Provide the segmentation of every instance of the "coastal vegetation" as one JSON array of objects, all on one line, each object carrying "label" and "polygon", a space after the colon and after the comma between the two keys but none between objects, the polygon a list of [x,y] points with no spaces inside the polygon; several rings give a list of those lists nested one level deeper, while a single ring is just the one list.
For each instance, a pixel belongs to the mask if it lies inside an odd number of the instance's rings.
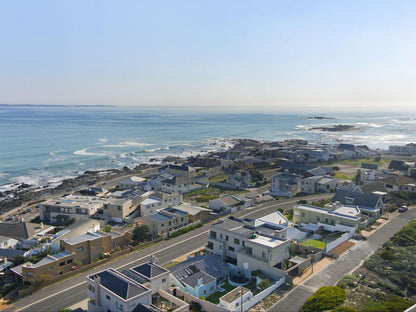
[{"label": "coastal vegetation", "polygon": [[344,302],[346,298],[346,294],[345,290],[339,287],[327,286],[320,288],[315,294],[308,298],[306,302],[302,307],[301,312],[316,312],[329,310],[334,308],[340,305]]},{"label": "coastal vegetation", "polygon": [[208,187],[190,192],[183,195],[185,201],[188,200],[193,200],[197,202],[207,202],[211,199],[215,199],[219,197],[220,195],[224,194],[237,195],[242,194],[248,192],[244,190],[242,191],[238,190],[226,189],[212,186],[208,186]]},{"label": "coastal vegetation", "polygon": [[343,307],[367,312],[383,311],[381,312],[402,311],[416,303],[416,277],[414,273],[416,269],[416,223],[414,220],[394,235],[390,240],[386,242],[373,254],[364,262],[364,265],[351,275],[345,275],[336,285],[346,290],[347,297]]}]

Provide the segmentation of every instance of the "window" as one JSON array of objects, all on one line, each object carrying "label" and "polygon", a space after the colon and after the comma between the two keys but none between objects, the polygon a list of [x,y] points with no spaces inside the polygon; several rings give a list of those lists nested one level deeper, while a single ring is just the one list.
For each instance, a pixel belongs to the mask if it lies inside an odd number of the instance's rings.
[{"label": "window", "polygon": [[228,248],[229,251],[233,251],[234,252],[235,251],[234,247],[230,246]]},{"label": "window", "polygon": [[83,247],[79,247],[75,250],[78,252],[79,252],[83,251]]},{"label": "window", "polygon": [[320,221],[320,217],[317,217],[317,221]]},{"label": "window", "polygon": [[229,239],[228,235],[226,235],[226,241],[230,240]]},{"label": "window", "polygon": [[217,233],[214,231],[210,231],[210,237],[216,239],[217,237]]},{"label": "window", "polygon": [[27,272],[27,276],[29,277],[33,276],[33,273],[31,272]]},{"label": "window", "polygon": [[222,245],[220,243],[219,247],[221,251],[222,249]]},{"label": "window", "polygon": [[238,240],[240,239],[234,238],[234,243],[238,245],[239,245],[240,241]]},{"label": "window", "polygon": [[89,300],[91,303],[95,305],[95,299],[94,298],[90,298]]},{"label": "window", "polygon": [[162,281],[162,283],[166,283],[166,278],[163,278]]},{"label": "window", "polygon": [[64,266],[65,265],[65,261],[61,262],[60,261],[59,266]]},{"label": "window", "polygon": [[90,284],[88,284],[88,288],[91,292],[95,292],[95,290],[94,286],[93,286]]},{"label": "window", "polygon": [[73,262],[73,259],[69,259],[68,261],[67,259],[67,264],[69,264]]},{"label": "window", "polygon": [[305,213],[302,213],[302,217],[305,217]]},{"label": "window", "polygon": [[213,250],[214,248],[214,246],[212,242],[208,242],[207,244],[207,248]]},{"label": "window", "polygon": [[110,296],[108,295],[106,295],[106,299],[109,300],[110,300]]},{"label": "window", "polygon": [[252,253],[252,248],[250,247],[247,248],[247,253],[248,255],[252,255],[253,251]]},{"label": "window", "polygon": [[121,211],[121,207],[118,207],[117,210],[120,211]]},{"label": "window", "polygon": [[266,258],[266,254],[263,250],[262,253],[262,258]]}]

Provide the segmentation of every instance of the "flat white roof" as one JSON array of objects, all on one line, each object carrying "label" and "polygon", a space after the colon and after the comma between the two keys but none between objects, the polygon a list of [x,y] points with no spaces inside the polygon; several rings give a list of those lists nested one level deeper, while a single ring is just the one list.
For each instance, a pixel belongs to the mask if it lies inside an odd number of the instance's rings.
[{"label": "flat white roof", "polygon": [[285,241],[280,239],[267,237],[262,235],[256,234],[256,238],[252,239],[249,239],[250,242],[254,242],[254,243],[269,247],[273,248],[285,243]]}]

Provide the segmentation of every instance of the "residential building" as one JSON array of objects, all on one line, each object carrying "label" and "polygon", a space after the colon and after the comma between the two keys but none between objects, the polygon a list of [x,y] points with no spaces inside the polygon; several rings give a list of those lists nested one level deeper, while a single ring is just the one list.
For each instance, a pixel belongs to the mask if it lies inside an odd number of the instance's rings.
[{"label": "residential building", "polygon": [[296,195],[296,193],[300,192],[301,188],[300,186],[301,182],[301,176],[296,174],[286,173],[286,172],[275,175],[271,177],[271,188],[270,195],[275,196],[287,196],[292,197]]},{"label": "residential building", "polygon": [[132,204],[132,200],[127,198],[110,198],[104,203],[103,208],[103,214],[109,216],[111,220],[120,223],[124,221],[126,217],[132,213],[133,213],[135,207]]},{"label": "residential building", "polygon": [[333,206],[334,210],[307,205],[296,205],[293,209],[293,223],[298,224],[307,224],[311,223],[318,224],[325,224],[333,226],[339,225],[354,228],[358,228],[361,222],[361,212],[358,207],[348,206]]},{"label": "residential building", "polygon": [[120,181],[119,186],[121,188],[126,190],[131,189],[138,189],[142,188],[145,184],[146,183],[146,179],[141,177],[134,176],[130,176],[132,177],[129,177]]},{"label": "residential building", "polygon": [[187,203],[182,203],[182,204],[175,206],[175,208],[188,213],[188,217],[189,223],[193,223],[199,221],[203,223],[210,221],[216,215],[212,213],[212,210]]},{"label": "residential building", "polygon": [[247,171],[234,171],[230,173],[229,173],[225,183],[225,187],[233,189],[242,190],[243,190],[247,187],[251,187],[251,176],[249,172]]},{"label": "residential building", "polygon": [[188,213],[172,207],[161,209],[154,214],[143,217],[143,224],[148,226],[151,234],[155,237],[162,235],[169,235],[169,233],[176,230],[189,224]]},{"label": "residential building", "polygon": [[88,311],[92,312],[111,311],[118,311],[129,312],[134,310],[138,304],[149,305],[152,303],[151,298],[151,290],[132,279],[113,269],[108,269],[86,277],[87,283],[87,294],[89,298],[88,305]]},{"label": "residential building", "polygon": [[195,168],[190,166],[184,165],[169,164],[164,168],[166,172],[174,176],[179,177],[183,177],[189,179],[194,178],[192,177],[196,176],[196,172]]},{"label": "residential building", "polygon": [[365,215],[369,217],[369,223],[375,222],[384,212],[385,207],[383,202],[381,193],[375,193],[368,195],[363,192],[360,187],[355,185],[351,183],[351,184],[342,187],[337,189],[335,194],[331,201],[331,204],[339,203],[345,206],[354,206],[359,208],[363,213]]},{"label": "residential building", "polygon": [[285,230],[281,227],[268,224],[251,219],[240,219],[233,217],[227,217],[210,226],[210,232],[206,249],[210,253],[220,255],[228,264],[231,271],[235,274],[242,274],[249,277],[252,271],[260,270],[278,280],[284,278],[285,274],[282,268],[282,262],[289,258],[289,240],[285,239]]},{"label": "residential building", "polygon": [[3,236],[13,238],[17,240],[26,240],[34,238],[41,238],[47,234],[53,232],[55,228],[54,226],[48,225],[41,223],[40,224],[20,221],[16,223],[0,223],[0,235]]},{"label": "residential building", "polygon": [[153,214],[158,210],[172,206],[180,205],[182,202],[182,198],[183,198],[181,194],[175,193],[170,194],[161,192],[155,192],[148,195],[140,204],[140,212],[142,217]]},{"label": "residential building", "polygon": [[84,265],[88,264],[100,257],[102,253],[110,252],[113,247],[112,244],[111,235],[103,232],[98,231],[96,232],[83,234],[72,238],[60,240],[61,249],[75,254],[74,260]]},{"label": "residential building", "polygon": [[0,237],[0,248],[5,249],[14,249],[19,241],[15,239],[9,237],[1,236]]},{"label": "residential building", "polygon": [[198,184],[186,177],[174,177],[172,178],[163,180],[160,187],[161,191],[168,193],[177,193],[181,194],[190,192],[197,189],[201,188],[201,185]]},{"label": "residential building", "polygon": [[217,282],[227,278],[229,273],[229,270],[227,265],[219,255],[211,254],[213,255],[206,255],[188,258],[186,261],[173,266],[170,268],[171,276],[170,283],[196,297],[200,297],[202,296],[206,297],[217,291]]},{"label": "residential building", "polygon": [[309,194],[313,194],[317,192],[323,192],[328,193],[335,190],[338,185],[338,180],[334,178],[326,176],[311,176],[313,177],[303,178],[301,181],[301,191],[304,193]]},{"label": "residential building", "polygon": [[39,283],[43,281],[50,281],[54,278],[64,273],[70,272],[74,267],[75,258],[75,254],[67,251],[63,251],[56,254],[48,255],[44,258],[35,264],[28,262],[24,264],[21,268],[22,272],[22,278],[24,283],[34,284]]},{"label": "residential building", "polygon": [[90,217],[95,214],[98,210],[103,208],[105,201],[98,197],[91,196],[73,195],[68,195],[56,200],[49,200],[39,205],[40,211],[40,219],[45,222],[63,224],[73,218],[78,219],[85,219]]},{"label": "residential building", "polygon": [[416,153],[416,146],[414,143],[410,143],[402,146],[397,145],[389,146],[389,152],[390,154],[403,155],[415,155]]},{"label": "residential building", "polygon": [[236,312],[242,310],[243,310],[242,305],[251,300],[254,296],[252,292],[248,289],[244,287],[239,286],[231,291],[220,298],[220,301],[219,305],[229,310],[229,311]]},{"label": "residential building", "polygon": [[150,261],[141,265],[132,268],[128,270],[123,270],[122,274],[138,282],[147,288],[151,289],[151,294],[155,294],[157,292],[161,289],[167,291],[169,287],[169,270],[166,269],[154,263],[154,257],[151,257]]},{"label": "residential building", "polygon": [[209,200],[209,208],[215,211],[222,211],[226,213],[233,213],[237,211],[238,207],[241,203],[241,200],[235,196],[234,195],[224,194],[225,195],[220,195],[218,199]]},{"label": "residential building", "polygon": [[416,179],[410,177],[394,175],[394,176],[380,180],[383,184],[387,192],[397,191],[401,191],[411,193],[416,193]]}]

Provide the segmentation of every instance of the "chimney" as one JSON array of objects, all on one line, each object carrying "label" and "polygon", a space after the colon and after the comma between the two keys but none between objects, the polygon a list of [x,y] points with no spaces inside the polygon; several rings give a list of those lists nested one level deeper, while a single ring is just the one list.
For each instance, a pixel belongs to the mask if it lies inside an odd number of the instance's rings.
[{"label": "chimney", "polygon": [[4,264],[6,264],[8,259],[7,260],[7,256],[6,258],[5,256],[3,260]]},{"label": "chimney", "polygon": [[44,222],[40,222],[40,226],[42,230],[44,225],[43,223]]},{"label": "chimney", "polygon": [[154,263],[155,259],[155,258],[152,254],[150,257],[149,263],[152,264]]},{"label": "chimney", "polygon": [[203,278],[201,277],[199,277],[198,280],[198,286],[202,286],[203,282]]}]

